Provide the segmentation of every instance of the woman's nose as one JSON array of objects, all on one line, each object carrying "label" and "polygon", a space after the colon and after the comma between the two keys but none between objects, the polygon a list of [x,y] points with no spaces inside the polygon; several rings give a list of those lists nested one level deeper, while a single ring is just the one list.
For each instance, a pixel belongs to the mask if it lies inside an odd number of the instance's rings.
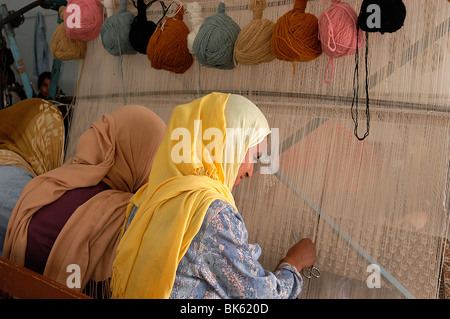
[{"label": "woman's nose", "polygon": [[249,169],[246,173],[246,177],[252,177],[254,170],[254,165],[255,164],[251,163],[251,167]]}]

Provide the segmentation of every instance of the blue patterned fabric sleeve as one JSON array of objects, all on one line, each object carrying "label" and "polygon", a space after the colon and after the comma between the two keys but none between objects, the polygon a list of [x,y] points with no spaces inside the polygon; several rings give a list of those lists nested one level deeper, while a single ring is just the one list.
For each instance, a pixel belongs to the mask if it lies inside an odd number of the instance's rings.
[{"label": "blue patterned fabric sleeve", "polygon": [[187,252],[180,261],[171,295],[171,298],[242,298],[249,299],[296,298],[302,289],[302,278],[294,267],[286,263],[281,264],[275,272],[265,271],[258,261],[261,254],[261,248],[256,244],[248,244],[248,234],[241,215],[230,205],[217,199],[211,205],[206,214],[202,227],[192,242]]}]

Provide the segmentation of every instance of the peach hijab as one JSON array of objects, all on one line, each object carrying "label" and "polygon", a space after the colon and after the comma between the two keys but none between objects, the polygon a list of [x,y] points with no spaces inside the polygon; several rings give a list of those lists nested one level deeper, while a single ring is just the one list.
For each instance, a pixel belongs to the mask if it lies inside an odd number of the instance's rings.
[{"label": "peach hijab", "polygon": [[51,251],[43,274],[66,285],[68,276],[67,267],[72,264],[80,265],[81,283],[81,292],[89,281],[104,281],[110,278],[112,273],[112,265],[129,201],[133,194],[148,181],[154,157],[165,133],[165,124],[155,113],[142,106],[123,106],[111,113],[103,116],[97,121],[80,137],[75,155],[59,168],[50,171],[31,180],[24,189],[14,210],[8,225],[3,256],[23,266],[26,252],[28,227],[32,217],[40,208],[59,199],[67,190],[97,185],[101,180],[112,188],[99,193],[77,208],[65,225],[58,236]]}]

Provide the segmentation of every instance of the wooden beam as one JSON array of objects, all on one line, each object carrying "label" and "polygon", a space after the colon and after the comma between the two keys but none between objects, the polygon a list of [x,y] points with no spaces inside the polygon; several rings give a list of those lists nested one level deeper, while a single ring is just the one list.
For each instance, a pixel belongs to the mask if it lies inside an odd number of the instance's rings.
[{"label": "wooden beam", "polygon": [[92,299],[92,298],[82,293],[67,287],[60,283],[39,274],[22,266],[15,264],[4,258],[0,257],[0,298],[3,297],[19,299]]}]

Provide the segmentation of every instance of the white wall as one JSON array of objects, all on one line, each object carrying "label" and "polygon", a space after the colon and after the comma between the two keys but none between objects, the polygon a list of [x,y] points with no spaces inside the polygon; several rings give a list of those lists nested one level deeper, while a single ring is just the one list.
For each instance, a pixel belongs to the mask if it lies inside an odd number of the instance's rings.
[{"label": "white wall", "polygon": [[[37,94],[37,77],[33,73],[34,32],[35,28],[35,20],[37,12],[40,11],[43,16],[46,29],[46,36],[49,45],[57,25],[57,11],[44,9],[38,6],[24,14],[25,22],[20,26],[14,30],[16,40],[29,77],[33,88]],[[67,95],[73,95],[74,93],[77,79],[77,67],[78,61],[63,61],[62,66],[59,83],[61,90]],[[0,0],[0,4],[6,4],[8,11],[16,11],[25,6],[33,2],[33,0]],[[20,82],[20,78],[18,74],[16,74],[16,81]],[[49,63],[51,72],[52,60],[51,57]]]}]

